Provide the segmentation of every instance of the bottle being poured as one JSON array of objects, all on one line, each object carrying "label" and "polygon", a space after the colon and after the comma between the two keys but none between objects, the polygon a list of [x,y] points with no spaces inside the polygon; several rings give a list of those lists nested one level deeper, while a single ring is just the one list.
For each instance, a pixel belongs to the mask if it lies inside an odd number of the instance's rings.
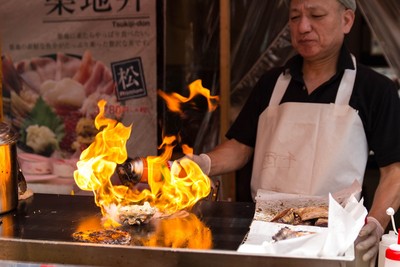
[{"label": "bottle being poured", "polygon": [[[121,182],[125,185],[129,187],[133,187],[140,183],[147,183],[149,179],[149,170],[147,158],[141,157],[136,157],[134,158],[129,158],[123,163],[117,165],[116,172]],[[172,161],[168,161],[157,164],[153,164],[152,179],[156,182],[162,181],[162,175],[160,171],[161,168],[166,167],[171,170]],[[178,176],[183,177],[186,175],[184,170],[185,169],[181,168]],[[158,165],[160,166],[154,166]]]}]

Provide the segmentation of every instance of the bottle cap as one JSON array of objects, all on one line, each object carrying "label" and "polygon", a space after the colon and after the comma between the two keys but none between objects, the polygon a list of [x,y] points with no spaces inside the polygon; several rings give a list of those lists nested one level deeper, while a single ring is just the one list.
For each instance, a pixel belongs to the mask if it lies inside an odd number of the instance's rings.
[{"label": "bottle cap", "polygon": [[395,261],[400,261],[400,245],[398,244],[391,244],[386,250],[385,257],[388,259]]}]

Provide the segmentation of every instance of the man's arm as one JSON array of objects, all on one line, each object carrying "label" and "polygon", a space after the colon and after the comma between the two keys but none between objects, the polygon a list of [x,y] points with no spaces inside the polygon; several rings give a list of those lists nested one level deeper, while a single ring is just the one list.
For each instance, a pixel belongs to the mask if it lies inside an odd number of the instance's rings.
[{"label": "man's arm", "polygon": [[375,218],[380,222],[381,226],[385,229],[390,221],[390,217],[386,213],[386,209],[390,207],[397,211],[400,205],[400,162],[397,162],[384,167],[380,168],[380,181],[376,190],[373,202],[368,216],[371,216]]},{"label": "man's arm", "polygon": [[254,150],[253,148],[243,144],[239,142],[234,139],[231,139],[223,143],[218,146],[210,152],[207,153],[211,160],[211,167],[209,175],[211,176],[218,175],[226,173],[237,170],[244,166],[249,160],[253,154]]}]

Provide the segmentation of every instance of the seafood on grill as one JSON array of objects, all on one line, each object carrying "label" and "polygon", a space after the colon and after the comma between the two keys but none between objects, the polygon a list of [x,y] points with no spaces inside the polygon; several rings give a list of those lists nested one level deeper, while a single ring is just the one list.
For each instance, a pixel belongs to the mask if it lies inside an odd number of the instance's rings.
[{"label": "seafood on grill", "polygon": [[323,227],[328,227],[328,206],[308,206],[310,207],[293,208],[289,208],[285,209],[277,214],[271,221],[272,222],[287,224],[294,225],[307,225]]},{"label": "seafood on grill", "polygon": [[151,205],[147,202],[146,201],[144,205],[136,205],[124,206],[119,209],[120,214],[119,215],[119,219],[124,223],[122,224],[135,225],[135,224],[139,225],[143,223],[148,223],[152,217],[153,217],[157,210],[156,208],[149,206]]},{"label": "seafood on grill", "polygon": [[160,213],[156,207],[152,207],[147,201],[142,204],[118,205],[112,204],[106,207],[107,217],[111,218],[113,221],[117,222],[122,225],[140,225],[149,223],[156,213]]},{"label": "seafood on grill", "polygon": [[315,234],[315,232],[302,230],[294,230],[288,227],[283,227],[273,236],[272,237],[273,241],[278,241],[290,239],[304,236],[312,234]]},{"label": "seafood on grill", "polygon": [[116,229],[106,229],[102,230],[95,230],[93,231],[91,230],[74,232],[72,236],[74,241],[89,243],[108,244],[129,245],[131,241],[131,235],[127,232],[122,230]]}]

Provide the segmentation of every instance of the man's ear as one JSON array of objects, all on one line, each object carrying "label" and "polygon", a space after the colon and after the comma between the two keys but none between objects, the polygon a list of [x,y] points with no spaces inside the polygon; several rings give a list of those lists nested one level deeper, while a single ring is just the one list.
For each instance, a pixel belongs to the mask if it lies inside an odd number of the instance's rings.
[{"label": "man's ear", "polygon": [[349,9],[346,9],[343,14],[343,22],[342,28],[343,26],[343,32],[344,34],[348,34],[351,30],[352,27],[354,23],[355,18],[355,14],[353,10]]}]

